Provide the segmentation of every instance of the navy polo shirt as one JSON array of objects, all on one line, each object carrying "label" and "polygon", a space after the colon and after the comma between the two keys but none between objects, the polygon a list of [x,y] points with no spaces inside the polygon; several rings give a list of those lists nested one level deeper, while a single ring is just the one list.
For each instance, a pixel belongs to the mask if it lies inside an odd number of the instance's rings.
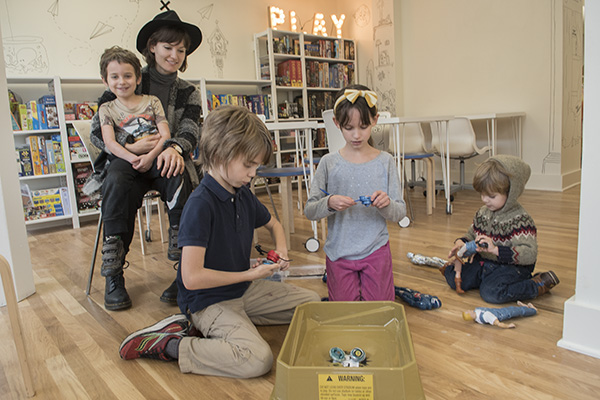
[{"label": "navy polo shirt", "polygon": [[[195,189],[186,202],[181,218],[178,239],[178,247],[197,246],[206,248],[204,267],[223,271],[239,272],[249,269],[250,258],[254,229],[263,226],[272,218],[267,209],[246,186],[236,189],[235,195],[223,188],[210,174],[205,174],[199,186]],[[183,284],[181,276],[181,267],[177,272],[178,295],[178,305],[183,313],[193,313],[219,302],[241,297],[251,283],[245,282],[208,289],[188,290]]]}]

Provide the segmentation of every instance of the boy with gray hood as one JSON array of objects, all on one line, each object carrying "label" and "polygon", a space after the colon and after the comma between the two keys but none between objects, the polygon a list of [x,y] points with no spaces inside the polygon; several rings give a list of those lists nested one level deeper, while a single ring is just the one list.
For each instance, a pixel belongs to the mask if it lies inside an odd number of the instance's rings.
[{"label": "boy with gray hood", "polygon": [[[474,189],[480,193],[484,205],[476,213],[470,228],[465,236],[456,240],[448,256],[453,257],[468,241],[476,241],[478,245],[476,254],[462,266],[461,289],[466,290],[479,288],[482,299],[490,303],[502,303],[533,299],[547,292],[560,282],[554,271],[533,274],[537,256],[537,231],[534,221],[518,201],[531,174],[530,166],[517,157],[506,155],[498,155],[488,159],[477,168],[473,180]],[[454,265],[450,263],[440,269],[451,288],[456,289],[455,277],[456,273]]]}]

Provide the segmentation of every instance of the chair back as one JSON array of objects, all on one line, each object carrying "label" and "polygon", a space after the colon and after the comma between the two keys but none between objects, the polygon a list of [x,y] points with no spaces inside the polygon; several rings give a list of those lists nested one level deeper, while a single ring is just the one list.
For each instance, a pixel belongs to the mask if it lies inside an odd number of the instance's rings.
[{"label": "chair back", "polygon": [[448,121],[447,126],[447,137],[442,131],[441,135],[438,129],[438,124],[434,122],[430,123],[432,138],[432,145],[433,151],[439,154],[441,146],[443,152],[446,152],[446,136],[449,140],[449,154],[451,158],[468,158],[482,153],[489,150],[489,146],[480,149],[477,145],[475,133],[470,120],[464,117],[457,117]]},{"label": "chair back", "polygon": [[85,148],[93,166],[96,160],[102,151],[92,144],[90,136],[91,136],[91,120],[75,120],[77,121],[72,121],[72,125],[75,129],[79,136]]},{"label": "chair back", "polygon": [[341,131],[335,124],[333,120],[334,116],[333,110],[323,110],[322,115],[325,126],[328,146],[329,152],[332,153],[336,152],[345,146],[346,143],[344,139]]}]

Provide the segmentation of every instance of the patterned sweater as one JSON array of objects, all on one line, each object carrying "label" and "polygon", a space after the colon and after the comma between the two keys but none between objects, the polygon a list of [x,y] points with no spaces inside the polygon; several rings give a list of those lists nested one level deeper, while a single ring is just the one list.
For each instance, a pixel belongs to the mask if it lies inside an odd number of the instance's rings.
[{"label": "patterned sweater", "polygon": [[493,240],[494,245],[498,247],[499,255],[483,252],[479,253],[482,258],[495,261],[501,264],[512,264],[527,267],[532,271],[537,258],[537,229],[532,218],[516,199],[522,194],[531,172],[530,166],[517,157],[505,155],[498,155],[493,157],[501,163],[510,174],[510,187],[506,203],[500,210],[491,211],[484,205],[477,211],[472,224],[465,237],[461,238],[464,242],[475,240],[477,235],[486,235]]}]

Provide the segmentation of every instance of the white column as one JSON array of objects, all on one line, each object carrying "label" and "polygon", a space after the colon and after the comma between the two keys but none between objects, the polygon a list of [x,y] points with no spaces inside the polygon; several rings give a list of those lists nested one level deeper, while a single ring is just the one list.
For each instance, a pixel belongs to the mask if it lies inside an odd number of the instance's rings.
[{"label": "white column", "polygon": [[[35,292],[30,254],[21,201],[14,142],[12,134],[12,124],[10,119],[4,58],[4,52],[2,46],[2,34],[0,28],[0,252],[8,261],[11,267],[18,300],[21,300]],[[0,286],[0,307],[6,304],[3,288]]]},{"label": "white column", "polygon": [[581,185],[579,235],[576,286],[575,295],[565,302],[563,330],[563,338],[558,342],[558,346],[595,357],[600,359],[600,342],[597,338],[600,330],[600,291],[598,287],[600,282],[599,254],[597,249],[598,231],[600,224],[600,207],[597,202],[600,197],[600,190],[597,172],[600,168],[600,157],[596,154],[600,148],[600,115],[597,111],[600,106],[600,47],[600,2],[588,1],[585,6],[585,73],[583,135],[582,170]]}]

